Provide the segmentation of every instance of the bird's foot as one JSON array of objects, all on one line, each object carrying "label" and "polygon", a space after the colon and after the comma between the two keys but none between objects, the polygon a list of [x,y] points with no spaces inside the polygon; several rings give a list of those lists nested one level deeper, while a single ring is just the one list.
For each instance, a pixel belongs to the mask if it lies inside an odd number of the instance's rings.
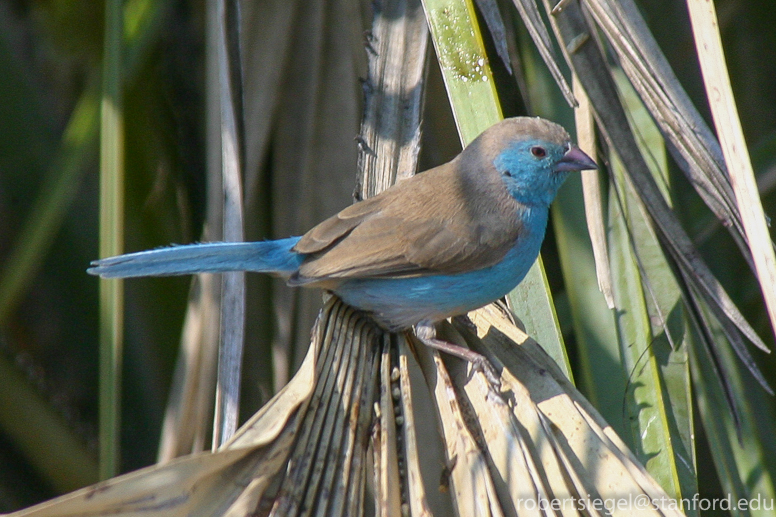
[{"label": "bird's foot", "polygon": [[463,326],[470,332],[476,336],[477,331],[477,327],[474,323],[468,316],[469,315],[463,314],[465,315],[457,315],[452,318],[454,322]]},{"label": "bird's foot", "polygon": [[440,339],[436,337],[436,330],[432,322],[424,321],[417,324],[415,328],[415,333],[418,339],[424,344],[429,347],[449,354],[467,361],[471,364],[474,371],[478,371],[482,373],[495,393],[499,393],[501,385],[500,377],[494,367],[486,357],[468,348]]},{"label": "bird's foot", "polygon": [[501,386],[500,378],[491,362],[484,356],[475,352],[477,357],[470,361],[474,370],[483,373],[491,387],[497,394],[500,390]]}]

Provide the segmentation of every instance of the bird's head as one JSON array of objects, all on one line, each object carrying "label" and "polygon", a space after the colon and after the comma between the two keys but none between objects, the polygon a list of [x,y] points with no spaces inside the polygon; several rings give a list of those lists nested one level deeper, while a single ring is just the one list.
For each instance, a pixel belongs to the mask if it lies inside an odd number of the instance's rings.
[{"label": "bird's head", "polygon": [[512,197],[524,204],[548,206],[555,197],[559,188],[570,172],[597,168],[596,163],[582,151],[572,143],[568,133],[560,126],[552,122],[539,118],[517,117],[504,120],[486,130],[467,149],[477,154],[479,159],[492,172],[496,172]]}]

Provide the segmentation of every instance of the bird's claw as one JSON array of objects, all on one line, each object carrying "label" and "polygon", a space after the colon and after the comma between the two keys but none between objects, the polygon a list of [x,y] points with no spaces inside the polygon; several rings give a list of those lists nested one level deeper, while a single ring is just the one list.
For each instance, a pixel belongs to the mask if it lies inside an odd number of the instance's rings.
[{"label": "bird's claw", "polygon": [[490,362],[485,356],[479,355],[480,356],[471,361],[472,366],[474,371],[479,371],[484,375],[491,389],[496,393],[500,393],[501,383],[500,377],[496,370]]}]

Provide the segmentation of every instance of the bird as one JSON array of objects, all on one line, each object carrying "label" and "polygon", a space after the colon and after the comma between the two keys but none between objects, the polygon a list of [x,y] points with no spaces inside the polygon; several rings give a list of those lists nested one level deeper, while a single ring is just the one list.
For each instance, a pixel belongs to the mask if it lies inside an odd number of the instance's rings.
[{"label": "bird", "polygon": [[548,221],[549,207],[570,172],[597,169],[595,161],[573,144],[567,131],[560,125],[539,117],[512,117],[491,125],[450,161],[401,181],[376,196],[358,201],[299,236],[255,242],[223,242],[180,245],[133,253],[93,261],[87,273],[108,278],[176,275],[238,271],[267,273],[285,279],[289,286],[314,287],[330,291],[347,304],[369,314],[378,325],[389,332],[413,331],[423,344],[473,362],[494,383],[496,376],[484,357],[467,348],[436,338],[435,324],[447,318],[460,316],[503,297],[521,282],[539,254]]}]

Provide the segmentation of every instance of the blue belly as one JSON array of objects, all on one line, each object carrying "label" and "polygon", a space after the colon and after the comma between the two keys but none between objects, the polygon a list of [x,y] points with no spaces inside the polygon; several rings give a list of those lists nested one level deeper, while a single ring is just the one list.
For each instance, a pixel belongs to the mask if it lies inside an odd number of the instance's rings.
[{"label": "blue belly", "polygon": [[349,280],[335,288],[334,292],[348,304],[371,313],[375,320],[386,329],[394,331],[408,328],[423,320],[437,321],[473,310],[503,297],[521,282],[538,255],[544,233],[544,226],[540,231],[520,239],[517,245],[510,250],[501,262],[488,268],[460,274],[390,279],[357,279]]}]

